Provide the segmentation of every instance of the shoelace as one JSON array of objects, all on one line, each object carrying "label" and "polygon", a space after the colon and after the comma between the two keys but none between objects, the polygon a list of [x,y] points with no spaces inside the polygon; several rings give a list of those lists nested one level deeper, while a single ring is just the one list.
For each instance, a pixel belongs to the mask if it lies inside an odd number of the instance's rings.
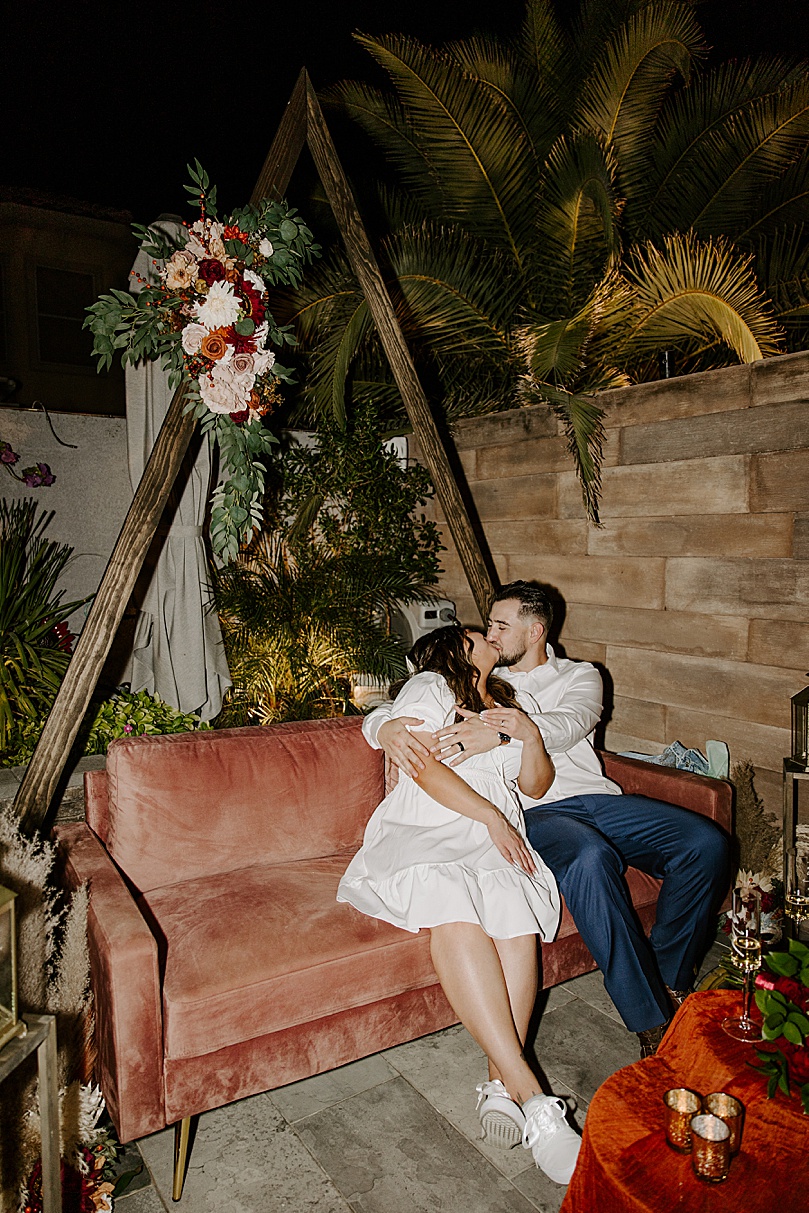
[{"label": "shoelace", "polygon": [[477,1085],[476,1090],[478,1097],[476,1106],[476,1110],[480,1110],[483,1103],[489,1096],[500,1095],[506,1098],[511,1098],[500,1080],[492,1080]]},{"label": "shoelace", "polygon": [[531,1112],[527,1118],[523,1134],[523,1145],[527,1148],[532,1148],[541,1137],[559,1132],[565,1113],[565,1106],[562,1100],[556,1099],[551,1102],[545,1103]]}]

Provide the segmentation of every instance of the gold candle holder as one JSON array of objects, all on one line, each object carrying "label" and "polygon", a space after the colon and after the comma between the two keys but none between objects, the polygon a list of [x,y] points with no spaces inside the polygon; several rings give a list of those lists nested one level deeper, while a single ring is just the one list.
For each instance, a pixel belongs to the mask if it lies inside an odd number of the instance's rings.
[{"label": "gold candle holder", "polygon": [[692,1141],[691,1156],[692,1166],[697,1177],[707,1182],[719,1183],[725,1180],[728,1175],[730,1163],[730,1130],[727,1124],[717,1116],[703,1113],[693,1117],[691,1121],[691,1135]]},{"label": "gold candle holder", "polygon": [[724,1092],[714,1092],[703,1097],[703,1112],[718,1116],[727,1125],[730,1131],[729,1149],[731,1157],[740,1151],[744,1116],[744,1107],[740,1100]]},{"label": "gold candle holder", "polygon": [[687,1153],[691,1148],[691,1120],[701,1109],[701,1097],[694,1091],[684,1088],[675,1088],[666,1092],[663,1098],[664,1105],[666,1138],[670,1147],[679,1152]]}]

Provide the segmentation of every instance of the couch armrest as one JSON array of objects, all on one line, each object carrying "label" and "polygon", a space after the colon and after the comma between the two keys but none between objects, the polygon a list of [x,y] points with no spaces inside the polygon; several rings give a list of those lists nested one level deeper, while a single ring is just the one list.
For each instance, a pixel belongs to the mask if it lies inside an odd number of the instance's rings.
[{"label": "couch armrest", "polygon": [[733,787],[728,781],[699,775],[630,758],[605,751],[600,753],[606,775],[620,785],[624,793],[642,795],[686,808],[710,818],[730,836],[732,832]]},{"label": "couch armrest", "polygon": [[54,832],[65,860],[65,877],[72,887],[89,884],[88,937],[95,1019],[96,1075],[120,1139],[124,1142],[165,1127],[161,994],[157,945],[124,880],[97,837],[84,822],[57,826]]}]

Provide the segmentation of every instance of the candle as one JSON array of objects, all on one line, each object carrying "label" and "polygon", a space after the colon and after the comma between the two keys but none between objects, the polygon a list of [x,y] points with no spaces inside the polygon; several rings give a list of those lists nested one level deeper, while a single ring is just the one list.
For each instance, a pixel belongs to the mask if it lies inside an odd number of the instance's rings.
[{"label": "candle", "polygon": [[743,1104],[738,1099],[724,1092],[715,1092],[703,1097],[703,1111],[716,1116],[723,1120],[730,1130],[730,1140],[729,1147],[731,1157],[739,1152],[741,1141],[744,1113]]},{"label": "candle", "polygon": [[666,1092],[664,1096],[665,1126],[667,1141],[671,1148],[681,1152],[688,1152],[691,1148],[691,1119],[701,1110],[701,1097],[695,1092],[685,1088],[676,1088]]},{"label": "candle", "polygon": [[701,1114],[693,1117],[691,1121],[691,1133],[692,1143],[691,1156],[693,1169],[699,1178],[708,1182],[718,1183],[727,1178],[730,1162],[730,1130],[723,1120],[713,1114]]}]

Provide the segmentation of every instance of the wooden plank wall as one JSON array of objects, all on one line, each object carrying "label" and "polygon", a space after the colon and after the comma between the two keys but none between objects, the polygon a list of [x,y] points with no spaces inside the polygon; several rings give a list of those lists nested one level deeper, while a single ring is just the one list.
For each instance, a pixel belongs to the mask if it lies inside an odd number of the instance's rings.
[{"label": "wooden plank wall", "polygon": [[[702,750],[710,737],[729,743],[732,762],[749,757],[757,767],[757,788],[772,812],[781,812],[781,758],[789,752],[789,698],[809,680],[809,353],[604,393],[606,434],[601,530],[586,521],[572,465],[554,417],[540,406],[458,423],[453,433],[501,583],[517,578],[536,579],[554,586],[566,603],[560,642],[569,657],[599,662],[613,685],[613,707],[605,738],[608,748],[658,752],[673,739]],[[471,622],[478,617],[449,536],[440,592],[457,602],[460,617]]]}]

